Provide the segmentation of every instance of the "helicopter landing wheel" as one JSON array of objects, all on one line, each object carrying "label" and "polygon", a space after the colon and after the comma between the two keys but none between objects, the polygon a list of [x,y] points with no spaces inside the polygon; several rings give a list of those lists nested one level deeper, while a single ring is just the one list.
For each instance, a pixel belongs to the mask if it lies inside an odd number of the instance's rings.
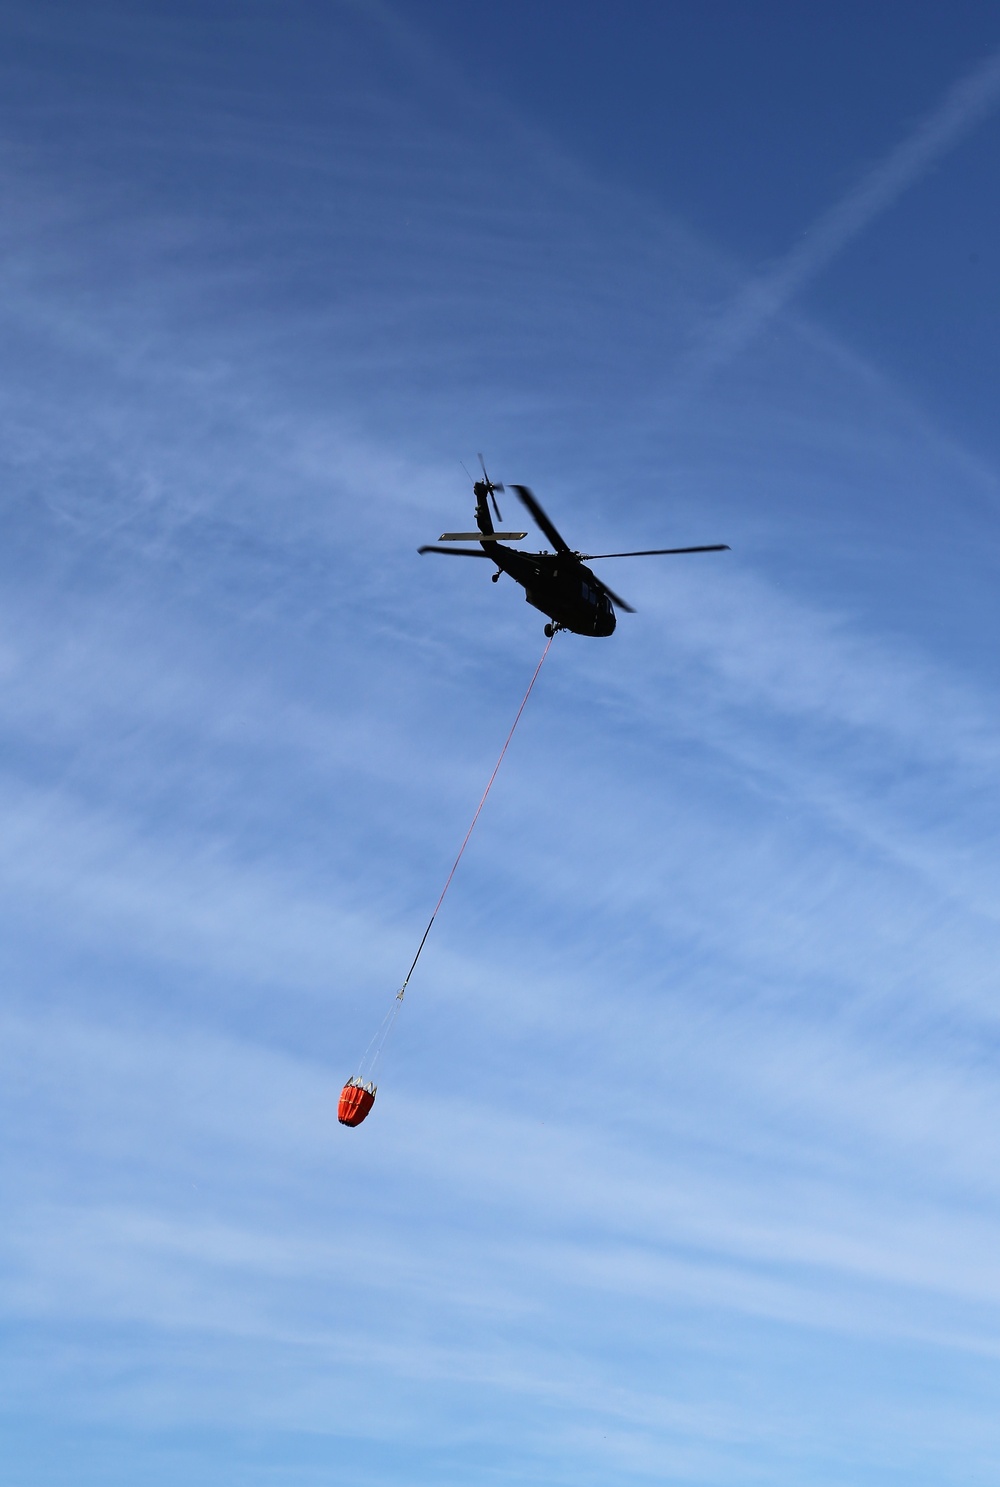
[{"label": "helicopter landing wheel", "polygon": [[543,628],[543,634],[550,639],[555,635],[555,626],[547,622]]},{"label": "helicopter landing wheel", "polygon": [[498,583],[500,576],[499,570],[491,575],[491,581],[494,583]]}]

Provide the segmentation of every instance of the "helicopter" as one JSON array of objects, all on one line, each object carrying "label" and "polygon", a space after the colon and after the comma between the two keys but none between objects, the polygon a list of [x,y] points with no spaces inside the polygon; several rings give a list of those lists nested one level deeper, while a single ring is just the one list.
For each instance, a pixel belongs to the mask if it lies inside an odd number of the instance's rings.
[{"label": "helicopter", "polygon": [[550,618],[543,631],[549,639],[560,630],[593,637],[611,636],[617,624],[614,606],[630,614],[635,610],[586,566],[587,561],[610,558],[726,551],[728,544],[616,553],[586,554],[571,550],[530,489],[523,485],[509,485],[553,547],[553,552],[527,553],[503,545],[526,537],[528,532],[496,531],[489,508],[491,503],[498,522],[503,522],[495,495],[505,493],[505,486],[489,480],[482,454],[478,455],[484,478],[473,481],[478,532],[442,532],[438,543],[479,541],[479,548],[421,545],[419,554],[430,552],[490,559],[498,570],[491,575],[494,584],[504,572],[524,589],[527,602]]}]

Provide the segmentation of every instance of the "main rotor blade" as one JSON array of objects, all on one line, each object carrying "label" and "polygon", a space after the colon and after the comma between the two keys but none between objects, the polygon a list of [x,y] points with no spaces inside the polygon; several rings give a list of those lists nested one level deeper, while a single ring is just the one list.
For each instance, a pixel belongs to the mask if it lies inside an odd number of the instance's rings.
[{"label": "main rotor blade", "polygon": [[603,590],[616,606],[628,613],[635,613],[634,608],[625,601],[618,595],[596,575],[593,575],[598,585]]},{"label": "main rotor blade", "polygon": [[682,554],[731,550],[728,544],[714,544],[716,545],[699,546],[671,549],[645,550],[629,552],[596,554],[580,554],[581,559],[587,561],[598,559],[637,556]]},{"label": "main rotor blade", "polygon": [[422,554],[430,552],[448,555],[469,556],[477,558],[489,558],[488,553],[475,549],[445,547],[434,545],[425,545],[418,548],[418,553]]},{"label": "main rotor blade", "polygon": [[546,513],[530,489],[525,486],[516,484],[511,487],[517,494],[536,522],[539,527],[552,543],[555,551],[568,554],[571,550]]}]

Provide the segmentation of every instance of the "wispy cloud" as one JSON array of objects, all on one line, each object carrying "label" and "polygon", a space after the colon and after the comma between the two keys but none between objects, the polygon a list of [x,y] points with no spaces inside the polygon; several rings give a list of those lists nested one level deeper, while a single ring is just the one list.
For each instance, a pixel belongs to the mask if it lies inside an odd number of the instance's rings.
[{"label": "wispy cloud", "polygon": [[879,162],[868,170],[851,190],[805,230],[800,241],[777,264],[748,283],[733,302],[708,327],[686,363],[681,380],[689,392],[741,353],[843,250],[991,114],[1000,102],[1000,51],[995,51],[951,88],[937,106]]},{"label": "wispy cloud", "polygon": [[[846,543],[837,555],[847,600],[809,544],[792,565],[769,545],[816,469],[885,548],[870,496],[887,472],[931,515],[975,482],[960,458],[849,359],[800,340],[721,450],[715,426],[689,418],[682,453],[706,494],[697,518],[744,524],[728,567],[633,571],[620,587],[642,603],[605,650],[560,636],[415,983],[370,1123],[354,1134],[335,1128],[336,1090],[404,968],[541,644],[539,618],[513,589],[413,553],[470,500],[457,459],[495,445],[499,477],[532,478],[567,529],[647,540],[664,517],[659,434],[626,441],[636,388],[697,323],[721,281],[679,232],[644,239],[631,217],[603,226],[602,195],[505,147],[502,116],[441,147],[440,98],[372,79],[348,35],[322,90],[324,127],[272,133],[235,94],[186,133],[148,127],[169,160],[195,142],[218,173],[196,203],[168,183],[79,198],[37,261],[29,253],[61,176],[21,186],[16,350],[6,349],[8,535],[0,616],[4,1183],[2,1310],[27,1344],[6,1378],[20,1415],[130,1429],[258,1430],[268,1450],[296,1431],[387,1482],[443,1479],[482,1480],[804,1479],[850,1415],[864,1465],[975,1438],[977,1462],[993,1462],[997,1267],[994,858],[981,803],[996,770],[996,678],[938,635],[966,583],[990,584],[990,556],[964,553],[917,612]],[[958,138],[993,95],[985,82],[928,134],[909,171]],[[751,426],[767,473],[758,513],[738,506]],[[102,236],[115,244],[131,293],[109,288]],[[922,563],[940,559],[930,519],[912,526]],[[648,312],[670,265],[669,331]],[[902,161],[854,218],[910,180]],[[910,1395],[895,1386],[904,1353],[923,1377]],[[485,173],[494,187],[486,216],[468,206]]]}]

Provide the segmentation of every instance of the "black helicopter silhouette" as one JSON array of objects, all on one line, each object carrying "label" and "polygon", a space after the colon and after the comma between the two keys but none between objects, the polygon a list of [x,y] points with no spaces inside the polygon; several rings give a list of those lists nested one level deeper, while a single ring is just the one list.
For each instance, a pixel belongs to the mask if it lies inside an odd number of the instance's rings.
[{"label": "black helicopter silhouette", "polygon": [[479,532],[445,532],[438,542],[479,541],[480,549],[421,545],[419,554],[431,552],[491,559],[499,570],[491,575],[494,583],[504,571],[525,590],[526,601],[551,618],[543,630],[549,638],[561,629],[587,636],[610,636],[617,626],[614,605],[632,614],[635,610],[590,570],[585,562],[598,559],[655,555],[670,555],[730,550],[727,544],[618,553],[586,554],[571,550],[528,487],[515,484],[510,486],[553,546],[554,552],[526,553],[504,546],[504,542],[524,539],[526,532],[496,532],[489,509],[491,501],[498,522],[502,520],[495,495],[506,487],[490,480],[480,453],[483,479],[473,483],[477,503],[475,515]]}]

